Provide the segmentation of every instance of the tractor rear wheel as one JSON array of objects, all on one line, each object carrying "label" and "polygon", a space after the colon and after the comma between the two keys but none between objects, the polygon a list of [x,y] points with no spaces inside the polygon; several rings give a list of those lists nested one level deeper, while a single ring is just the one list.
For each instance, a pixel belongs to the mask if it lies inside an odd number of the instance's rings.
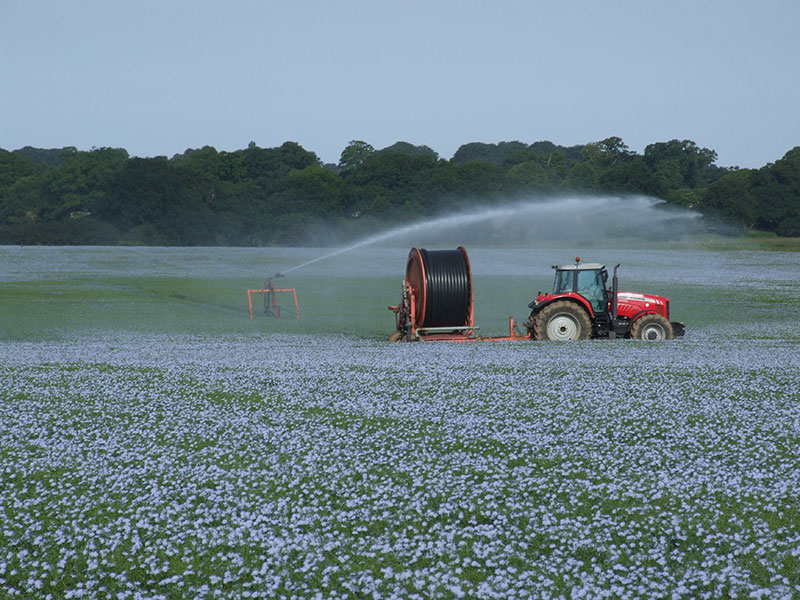
[{"label": "tractor rear wheel", "polygon": [[587,339],[591,336],[592,328],[588,313],[581,307],[570,301],[556,301],[542,309],[536,316],[533,329],[536,340],[566,341]]},{"label": "tractor rear wheel", "polygon": [[631,328],[630,333],[631,338],[639,340],[650,341],[657,341],[674,339],[674,331],[669,321],[661,315],[655,314],[649,314],[641,317],[634,322]]}]

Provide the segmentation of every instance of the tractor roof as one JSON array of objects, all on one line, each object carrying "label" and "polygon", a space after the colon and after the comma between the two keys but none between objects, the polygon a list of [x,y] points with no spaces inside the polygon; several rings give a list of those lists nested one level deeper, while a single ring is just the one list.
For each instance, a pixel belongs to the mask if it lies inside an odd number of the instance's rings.
[{"label": "tractor roof", "polygon": [[557,269],[560,270],[600,270],[606,267],[599,263],[582,263],[576,266],[575,264],[558,266]]}]

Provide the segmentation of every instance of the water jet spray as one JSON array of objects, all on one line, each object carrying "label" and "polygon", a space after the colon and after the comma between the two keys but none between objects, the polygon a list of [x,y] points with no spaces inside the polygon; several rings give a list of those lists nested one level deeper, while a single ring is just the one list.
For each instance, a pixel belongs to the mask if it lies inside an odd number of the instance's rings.
[{"label": "water jet spray", "polygon": [[612,236],[612,241],[624,236],[647,241],[675,236],[693,229],[694,224],[701,215],[696,212],[682,209],[664,210],[659,206],[664,202],[650,197],[572,196],[544,200],[517,202],[495,207],[484,207],[464,212],[436,217],[386,230],[363,238],[345,247],[339,248],[285,270],[285,274],[350,251],[396,238],[433,232],[438,236],[445,231],[457,231],[461,240],[466,233],[465,228],[478,224],[491,224],[505,240],[517,236],[523,244],[547,242],[576,244],[593,237]]}]

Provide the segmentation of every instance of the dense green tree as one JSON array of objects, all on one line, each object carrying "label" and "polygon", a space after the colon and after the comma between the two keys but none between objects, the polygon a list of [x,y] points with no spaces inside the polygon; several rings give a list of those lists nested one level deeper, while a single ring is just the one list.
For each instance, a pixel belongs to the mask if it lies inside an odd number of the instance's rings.
[{"label": "dense green tree", "polygon": [[548,140],[534,142],[527,147],[527,149],[535,154],[549,154],[555,152],[563,152],[563,147],[559,146]]},{"label": "dense green tree", "polygon": [[287,200],[291,203],[286,212],[298,212],[319,217],[334,217],[340,214],[342,201],[342,192],[343,184],[341,179],[338,175],[319,165],[312,165],[303,169],[291,171],[288,176]]},{"label": "dense green tree", "polygon": [[612,164],[603,169],[597,179],[598,188],[604,191],[618,193],[640,193],[660,197],[667,191],[660,180],[654,176],[642,158],[638,157],[630,157],[622,162]]},{"label": "dense green tree", "polygon": [[260,178],[279,171],[279,163],[278,154],[275,149],[266,149],[260,148],[254,145],[250,145],[246,150],[241,151],[243,165],[245,169],[245,177],[252,180],[257,180]]},{"label": "dense green tree", "polygon": [[452,163],[461,164],[478,161],[501,165],[508,156],[508,155],[518,151],[527,149],[526,145],[518,141],[512,141],[508,142],[504,141],[496,144],[474,142],[465,144],[460,146],[452,158]]},{"label": "dense green tree", "polygon": [[708,187],[704,192],[701,199],[699,208],[707,213],[721,216],[733,222],[740,223],[749,228],[754,226],[758,218],[758,211],[754,196],[750,192],[752,170],[742,169],[729,173]]},{"label": "dense green tree", "polygon": [[800,145],[787,152],[783,158],[760,169],[752,175],[750,190],[758,207],[758,216],[755,227],[769,231],[776,231],[779,235],[792,236],[800,235],[800,175]]},{"label": "dense green tree", "polygon": [[19,179],[15,185],[8,187],[5,193],[3,214],[6,219],[18,220],[24,215],[26,220],[39,221],[50,221],[68,218],[80,218],[91,214],[97,201],[103,197],[103,183],[116,171],[122,168],[128,158],[127,151],[120,149],[103,148],[85,152],[79,152],[73,148],[66,148],[61,151],[61,160],[58,167],[43,170]]},{"label": "dense green tree", "polygon": [[699,206],[704,212],[721,216],[731,222],[768,231],[772,231],[784,236],[800,236],[800,146],[788,151],[782,159],[756,170],[731,170],[710,185],[703,192]]},{"label": "dense green tree", "polygon": [[159,230],[167,233],[172,224],[167,218],[167,211],[170,204],[179,202],[182,191],[181,181],[176,175],[176,171],[164,156],[154,158],[134,158],[128,161],[122,169],[111,177],[105,186],[105,192],[102,201],[98,202],[96,209],[97,216],[124,231],[143,224],[152,224]]},{"label": "dense green tree", "polygon": [[[346,177],[345,204],[346,212],[351,215],[367,213],[374,207],[377,198],[383,198],[382,203],[392,206],[399,212],[406,201],[428,206],[432,198],[432,190],[426,184],[431,181],[431,172],[436,169],[437,162],[432,156],[425,154],[412,155],[396,153],[374,153]],[[382,212],[388,211],[383,207]]]},{"label": "dense green tree", "polygon": [[220,225],[220,230],[217,237],[221,240],[229,239],[230,236],[239,237],[231,228],[231,223],[241,217],[241,213],[246,211],[245,206],[237,205],[233,211],[239,216],[233,217],[223,214],[235,204],[232,199],[241,198],[240,188],[252,194],[254,186],[245,181],[246,173],[243,153],[217,152],[215,148],[207,146],[197,150],[188,150],[181,155],[175,156],[169,161],[186,185],[186,193],[201,200],[210,211],[215,214]]},{"label": "dense green tree", "polygon": [[244,168],[243,177],[254,181],[264,194],[274,193],[282,188],[290,171],[307,167],[312,165],[319,164],[319,158],[312,152],[308,152],[295,142],[285,142],[281,147],[264,149],[252,145],[245,150],[234,154],[241,155],[241,163]]},{"label": "dense green tree", "polygon": [[455,165],[454,173],[456,177],[457,187],[454,191],[465,198],[474,200],[479,197],[495,198],[509,190],[506,172],[499,164],[493,162],[475,161]]},{"label": "dense green tree", "polygon": [[[566,157],[558,151],[538,155],[526,150],[521,152],[517,152],[509,156],[506,163],[508,168],[506,176],[512,187],[524,193],[551,191],[561,188],[568,172]],[[528,160],[514,164],[522,156],[527,156]]]},{"label": "dense green tree", "polygon": [[644,158],[647,165],[656,173],[667,171],[677,173],[681,181],[668,181],[667,185],[671,188],[676,185],[693,188],[698,186],[701,172],[716,161],[717,155],[715,151],[700,147],[694,142],[690,140],[680,140],[674,139],[667,142],[660,142],[648,145],[645,149]]},{"label": "dense green tree", "polygon": [[124,167],[129,157],[127,151],[123,149],[105,148],[95,149],[89,152],[79,152],[73,148],[62,150],[61,163],[58,168],[49,170],[45,176],[48,198],[45,220],[54,220],[82,214],[90,215],[94,210],[94,206],[103,198],[103,184],[115,173]]},{"label": "dense green tree", "polygon": [[558,152],[564,155],[568,162],[568,164],[572,164],[573,162],[582,160],[582,154],[584,146],[580,145],[565,147],[566,146],[557,145],[549,141],[538,141],[528,145],[528,150],[529,150],[537,154],[551,154],[555,152]]},{"label": "dense green tree", "polygon": [[533,161],[541,164],[540,158],[542,154],[538,154],[528,149],[523,149],[521,150],[517,150],[508,154],[503,160],[502,165],[505,169],[510,169],[515,166],[524,163]]},{"label": "dense green tree", "polygon": [[552,183],[548,172],[538,160],[528,160],[530,161],[520,162],[509,167],[506,176],[513,186],[522,192],[529,192],[546,190],[550,188]]},{"label": "dense green tree", "polygon": [[277,150],[281,165],[288,171],[293,170],[299,170],[314,165],[320,164],[320,160],[315,153],[304,149],[298,142],[288,141],[282,144]]},{"label": "dense green tree", "polygon": [[[13,151],[13,154],[25,158],[29,160],[38,166],[43,168],[60,166],[61,162],[62,153],[71,148],[53,149],[43,149],[27,146]],[[71,150],[76,150],[73,146]]]},{"label": "dense green tree", "polygon": [[366,142],[359,140],[351,140],[341,153],[338,166],[342,173],[349,173],[355,170],[375,154],[375,150],[373,146]]},{"label": "dense green tree", "polygon": [[22,177],[12,184],[0,196],[0,223],[7,224],[16,224],[32,222],[42,222],[44,210],[47,200],[47,195],[45,183],[42,178],[31,175]]},{"label": "dense green tree", "polygon": [[598,168],[586,162],[575,162],[566,174],[565,185],[566,188],[578,191],[593,191],[597,188]]},{"label": "dense green tree", "polygon": [[34,163],[23,156],[0,149],[0,198],[2,198],[2,194],[12,185],[21,178],[32,175],[36,172],[36,167]]},{"label": "dense green tree", "polygon": [[631,159],[635,153],[629,150],[628,146],[618,137],[610,137],[603,140],[586,144],[582,150],[582,157],[584,161],[596,166],[612,167],[618,163]]},{"label": "dense green tree", "polygon": [[239,182],[246,176],[243,153],[239,152],[235,153],[219,152],[213,147],[205,146],[198,150],[187,149],[183,154],[174,156],[171,161],[176,167],[194,176],[219,182],[224,181]]},{"label": "dense green tree", "polygon": [[722,167],[715,164],[710,164],[702,169],[699,174],[698,185],[699,188],[705,188],[724,176],[728,173],[738,169],[738,167]]},{"label": "dense green tree", "polygon": [[396,143],[377,151],[378,154],[390,154],[395,153],[400,154],[404,154],[408,156],[424,156],[436,160],[439,158],[437,153],[429,147],[425,145],[416,146],[407,142],[399,141]]}]

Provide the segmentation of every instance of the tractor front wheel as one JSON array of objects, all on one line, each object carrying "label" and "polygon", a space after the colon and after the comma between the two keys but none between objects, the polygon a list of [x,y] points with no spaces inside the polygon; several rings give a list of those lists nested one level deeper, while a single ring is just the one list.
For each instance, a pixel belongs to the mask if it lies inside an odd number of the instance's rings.
[{"label": "tractor front wheel", "polygon": [[592,328],[589,316],[583,308],[570,301],[557,301],[543,308],[535,317],[533,332],[537,340],[567,341],[588,339],[591,335]]},{"label": "tractor front wheel", "polygon": [[631,338],[639,340],[650,341],[657,341],[674,339],[674,331],[669,321],[661,315],[655,314],[649,314],[641,317],[634,322],[631,328],[630,333]]}]

